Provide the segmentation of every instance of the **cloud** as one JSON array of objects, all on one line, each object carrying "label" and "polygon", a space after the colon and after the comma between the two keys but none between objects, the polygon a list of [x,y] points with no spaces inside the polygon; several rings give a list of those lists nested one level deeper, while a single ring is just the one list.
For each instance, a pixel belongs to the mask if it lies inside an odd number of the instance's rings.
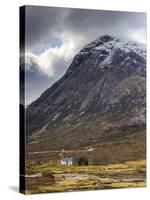
[{"label": "cloud", "polygon": [[141,43],[146,43],[146,34],[144,30],[137,30],[139,31],[131,32],[130,35],[131,40],[140,42]]},{"label": "cloud", "polygon": [[39,72],[44,74],[50,77],[56,76],[58,78],[65,70],[68,66],[74,54],[75,48],[75,42],[74,44],[73,40],[67,39],[63,39],[62,45],[60,47],[56,47],[47,49],[42,53],[38,55],[35,54],[31,52],[27,52],[26,55],[26,70],[31,71],[38,70]]},{"label": "cloud", "polygon": [[126,39],[146,43],[146,17],[145,13],[111,11],[78,9],[58,8],[49,7],[31,6],[26,6],[26,47],[27,55],[26,62],[28,64],[26,69],[33,68],[33,63],[37,65],[35,68],[40,72],[46,74],[50,77],[54,76],[59,77],[66,69],[73,56],[87,43],[95,39],[101,35],[108,34],[119,37],[122,37]]},{"label": "cloud", "polygon": [[146,37],[146,13],[130,12],[109,11],[97,10],[77,9],[65,8],[43,7],[37,6],[27,6],[26,9],[26,48],[33,52],[34,48],[42,46],[43,44],[52,43],[51,38],[59,38],[63,34],[67,32],[71,36],[78,36],[84,37],[88,41],[92,40],[101,35],[106,34],[110,34],[115,35],[120,37],[120,35],[125,38],[131,39],[129,32],[132,33],[139,31],[143,31],[144,34],[140,37]]},{"label": "cloud", "polygon": [[58,8],[50,7],[30,6],[26,6],[26,45],[27,57],[26,59],[28,64],[28,68],[33,68],[32,64],[34,63],[37,65],[36,69],[40,72],[46,74],[50,77],[54,76],[59,77],[60,72],[64,73],[64,72],[73,56],[87,43],[95,39],[101,35],[108,34],[119,37],[122,37],[126,39],[146,43],[146,13],[130,12],[108,11],[98,10],[78,9]]},{"label": "cloud", "polygon": [[114,35],[112,36],[122,37],[129,40],[134,40],[136,41],[140,38],[135,38],[131,37],[131,33],[139,32],[143,32],[143,34],[139,36],[145,39],[146,37],[146,13],[128,12],[110,11],[88,10],[79,10],[73,9],[69,14],[64,23],[65,29],[73,34],[78,35],[84,35],[89,41],[93,40],[102,35],[107,34]]},{"label": "cloud", "polygon": [[26,16],[25,20],[26,22],[25,26],[26,36],[26,48],[31,51],[32,51],[35,46],[37,45],[41,45],[48,42],[52,36],[56,37],[59,36],[59,35],[62,30],[62,22],[69,10],[63,9],[64,8],[61,9],[52,7],[32,6],[26,6]]}]

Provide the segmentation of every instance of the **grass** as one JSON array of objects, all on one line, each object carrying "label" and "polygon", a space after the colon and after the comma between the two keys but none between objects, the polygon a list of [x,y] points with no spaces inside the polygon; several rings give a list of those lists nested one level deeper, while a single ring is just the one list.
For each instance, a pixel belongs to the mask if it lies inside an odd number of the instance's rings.
[{"label": "grass", "polygon": [[[98,189],[117,188],[141,187],[146,186],[146,160],[140,160],[138,161],[134,161],[126,162],[122,164],[116,164],[101,166],[95,166],[91,165],[87,166],[62,166],[57,162],[51,162],[51,161],[44,163],[37,164],[36,162],[28,163],[26,171],[27,170],[28,174],[33,174],[42,173],[42,177],[26,178],[26,193],[29,194],[33,193],[56,192],[72,191],[83,190],[94,190]],[[47,173],[54,175],[55,181],[50,178]]]}]

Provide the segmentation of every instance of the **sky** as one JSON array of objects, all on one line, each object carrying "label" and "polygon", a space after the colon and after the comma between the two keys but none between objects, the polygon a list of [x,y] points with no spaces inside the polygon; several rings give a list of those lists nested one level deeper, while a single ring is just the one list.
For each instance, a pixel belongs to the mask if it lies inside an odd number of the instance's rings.
[{"label": "sky", "polygon": [[101,36],[106,34],[132,41],[146,43],[146,13],[132,12],[106,11],[100,10],[75,9],[67,8],[61,8],[33,6],[26,6],[25,39],[25,57],[26,79],[26,105],[28,105],[35,100],[48,88],[60,78],[61,78],[70,64],[74,56],[81,50],[83,46]]}]

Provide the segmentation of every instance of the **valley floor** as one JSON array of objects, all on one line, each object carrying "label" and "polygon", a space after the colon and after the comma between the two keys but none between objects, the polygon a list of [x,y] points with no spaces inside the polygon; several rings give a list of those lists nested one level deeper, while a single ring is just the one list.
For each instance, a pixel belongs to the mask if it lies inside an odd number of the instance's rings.
[{"label": "valley floor", "polygon": [[26,189],[24,192],[27,194],[39,193],[58,192],[73,191],[90,190],[105,189],[118,188],[141,187],[146,187],[146,160],[139,160],[137,161],[132,161],[119,164],[106,165],[102,166],[95,165],[95,166],[90,165],[88,166],[62,166],[59,164],[51,161],[47,162],[40,163],[34,162],[28,162],[26,170]]}]

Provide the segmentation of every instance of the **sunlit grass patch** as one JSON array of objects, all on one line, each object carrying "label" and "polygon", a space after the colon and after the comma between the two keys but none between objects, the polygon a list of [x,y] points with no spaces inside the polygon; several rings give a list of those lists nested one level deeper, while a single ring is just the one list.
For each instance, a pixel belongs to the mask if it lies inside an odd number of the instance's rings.
[{"label": "sunlit grass patch", "polygon": [[[28,164],[28,169],[27,167],[28,174],[37,173],[42,173],[42,177],[40,178],[41,182],[37,184],[36,179],[34,178],[28,178],[27,183],[28,188],[27,191],[29,193],[33,193],[56,192],[72,191],[81,190],[89,190],[115,188],[141,187],[146,187],[146,160],[140,160],[138,161],[131,161],[119,164],[111,164],[103,166],[94,165],[84,166],[74,166],[76,165],[68,166],[62,166],[57,162],[51,162],[51,161],[43,163],[33,163]],[[55,180],[51,181],[53,176]],[[35,180],[35,185],[34,183]]]}]

